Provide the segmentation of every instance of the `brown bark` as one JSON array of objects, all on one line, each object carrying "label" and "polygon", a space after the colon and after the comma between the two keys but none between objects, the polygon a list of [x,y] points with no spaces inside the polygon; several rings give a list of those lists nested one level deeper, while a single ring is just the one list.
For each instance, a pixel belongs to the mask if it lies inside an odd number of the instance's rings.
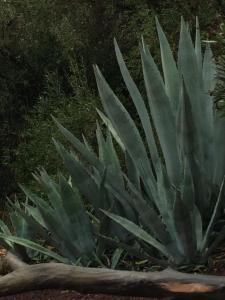
[{"label": "brown bark", "polygon": [[32,265],[28,265],[22,262],[12,254],[8,253],[5,257],[1,258],[1,275],[3,267],[8,270],[9,273],[0,277],[0,296],[12,294],[25,291],[50,288],[65,289],[70,289],[85,293],[99,293],[123,295],[138,296],[145,296],[161,298],[164,297],[171,297],[171,299],[225,299],[225,276],[216,276],[189,274],[179,272],[169,269],[158,272],[145,272],[121,271],[98,268],[86,268],[58,263],[48,263]]}]

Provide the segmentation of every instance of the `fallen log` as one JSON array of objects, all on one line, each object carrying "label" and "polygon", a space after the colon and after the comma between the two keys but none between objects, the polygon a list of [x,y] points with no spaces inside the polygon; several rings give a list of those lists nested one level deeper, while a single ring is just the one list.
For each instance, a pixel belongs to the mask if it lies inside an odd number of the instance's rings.
[{"label": "fallen log", "polygon": [[168,269],[158,272],[148,272],[122,271],[100,268],[90,268],[80,267],[59,263],[44,263],[32,265],[26,264],[12,254],[8,252],[5,256],[1,257],[0,274],[6,274],[0,277],[0,296],[14,294],[20,292],[50,288],[65,289],[75,290],[82,293],[96,293],[135,296],[144,296],[161,298],[166,297],[170,297],[170,299],[190,299],[194,300],[209,299],[225,299],[225,276],[219,276],[192,274],[183,273]]}]

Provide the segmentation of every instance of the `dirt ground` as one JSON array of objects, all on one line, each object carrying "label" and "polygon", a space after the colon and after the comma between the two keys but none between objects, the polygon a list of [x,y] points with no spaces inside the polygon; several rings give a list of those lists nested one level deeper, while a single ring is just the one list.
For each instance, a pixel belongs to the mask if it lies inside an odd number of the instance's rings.
[{"label": "dirt ground", "polygon": [[[8,296],[4,296],[0,297],[0,300],[53,300],[157,300],[157,298],[130,297],[113,296],[100,294],[96,295],[87,294],[87,295],[76,293],[78,292],[63,290],[64,291],[56,290],[44,290],[40,291],[34,291]],[[169,300],[169,298],[164,298],[164,300]]]}]

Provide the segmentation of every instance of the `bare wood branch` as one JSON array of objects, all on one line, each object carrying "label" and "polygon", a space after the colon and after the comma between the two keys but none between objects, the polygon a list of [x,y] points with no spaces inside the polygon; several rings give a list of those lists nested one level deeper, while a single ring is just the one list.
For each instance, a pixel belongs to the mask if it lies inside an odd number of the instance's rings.
[{"label": "bare wood branch", "polygon": [[16,270],[23,267],[27,266],[28,265],[17,257],[17,256],[10,252],[7,252],[6,257],[5,255],[4,259],[7,263],[8,265],[11,269],[12,270]]},{"label": "bare wood branch", "polygon": [[159,297],[176,297],[173,299],[190,299],[194,300],[207,299],[223,299],[225,295],[225,276],[212,276],[182,273],[169,269],[159,272],[147,272],[121,271],[99,268],[85,268],[57,263],[45,263],[47,264],[27,265],[23,265],[7,275],[0,277],[0,296],[31,290],[48,288],[71,289],[86,293],[100,293],[139,296]]},{"label": "bare wood branch", "polygon": [[5,255],[0,257],[0,273],[1,275],[6,274],[19,268],[27,266],[27,264],[22,261],[16,256],[12,253],[8,251],[8,252],[5,253]]}]

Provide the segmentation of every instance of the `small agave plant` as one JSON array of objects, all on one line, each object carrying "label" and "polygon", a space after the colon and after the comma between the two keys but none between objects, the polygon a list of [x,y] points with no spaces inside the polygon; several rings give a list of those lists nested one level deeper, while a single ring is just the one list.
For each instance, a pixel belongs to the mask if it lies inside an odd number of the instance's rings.
[{"label": "small agave plant", "polygon": [[[96,130],[99,152],[97,156],[86,140],[82,142],[55,120],[59,129],[71,144],[80,158],[74,152],[69,152],[58,142],[54,141],[57,149],[62,157],[71,177],[72,185],[61,176],[60,183],[56,185],[43,170],[37,177],[50,199],[49,203],[26,190],[24,191],[39,211],[46,227],[58,241],[62,253],[74,263],[80,256],[85,255],[87,260],[102,255],[105,244],[101,241],[109,239],[117,246],[116,255],[123,253],[119,249],[124,249],[129,253],[154,255],[170,264],[177,265],[204,262],[225,235],[225,226],[214,232],[215,225],[224,208],[225,192],[224,182],[225,168],[225,119],[218,116],[214,108],[213,92],[216,84],[216,68],[209,43],[202,55],[199,27],[197,19],[195,44],[193,45],[188,27],[182,18],[177,62],[176,62],[166,37],[158,21],[156,20],[157,29],[160,45],[162,65],[162,75],[159,70],[144,40],[140,43],[140,50],[146,91],[148,100],[144,101],[127,68],[119,48],[115,40],[116,54],[121,73],[141,122],[143,131],[141,135],[131,116],[110,88],[97,66],[94,67],[99,92],[105,113],[98,111],[100,116],[107,128],[106,139],[98,125]],[[113,141],[119,145],[125,158],[126,168],[121,166]],[[80,194],[92,204],[93,210],[88,212],[82,202]],[[2,237],[9,240],[14,238],[1,234]]]},{"label": "small agave plant", "polygon": [[[30,206],[28,203],[28,198],[25,202],[25,207],[24,209],[16,197],[13,203],[9,198],[7,204],[11,226],[9,226],[0,219],[0,231],[8,237],[14,235],[16,236],[14,240],[19,239],[20,243],[22,238],[26,241],[24,245],[23,243],[17,244],[14,242],[7,240],[1,242],[1,245],[9,249],[18,256],[25,262],[30,262],[34,260],[38,260],[37,261],[46,259],[49,256],[44,256],[36,249],[31,249],[27,247],[27,240],[29,239],[46,241],[47,237],[47,231],[43,230],[44,227],[40,225],[41,221],[41,217],[38,212],[37,208],[31,207],[30,212],[32,212],[32,216],[27,210]],[[40,218],[40,223],[34,220],[33,216]]]}]

